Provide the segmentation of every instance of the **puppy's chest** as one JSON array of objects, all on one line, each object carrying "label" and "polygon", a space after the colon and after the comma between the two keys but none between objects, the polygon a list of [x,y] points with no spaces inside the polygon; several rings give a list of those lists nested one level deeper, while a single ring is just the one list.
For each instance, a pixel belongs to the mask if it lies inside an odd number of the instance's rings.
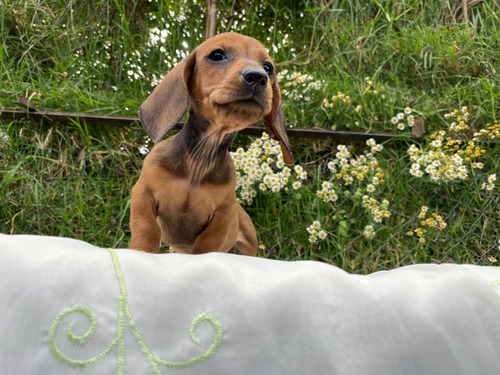
[{"label": "puppy's chest", "polygon": [[235,198],[234,187],[226,185],[219,186],[205,183],[200,185],[194,186],[185,178],[177,178],[173,177],[166,185],[156,191],[155,196],[155,200],[157,203],[158,216],[163,217],[176,218],[198,222],[198,221],[205,222],[218,209],[232,203]]},{"label": "puppy's chest", "polygon": [[167,243],[179,249],[188,248],[193,244],[196,238],[209,224],[217,211],[226,211],[228,205],[235,204],[235,193],[229,189],[211,185],[192,186],[187,179],[178,179],[171,181],[165,188],[155,194],[155,200],[157,204],[157,220],[162,230],[162,239]]}]

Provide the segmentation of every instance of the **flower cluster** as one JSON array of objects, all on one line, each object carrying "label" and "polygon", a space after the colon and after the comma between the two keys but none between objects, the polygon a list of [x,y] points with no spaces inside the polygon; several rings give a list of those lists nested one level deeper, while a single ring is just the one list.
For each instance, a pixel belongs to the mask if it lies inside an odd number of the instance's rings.
[{"label": "flower cluster", "polygon": [[386,88],[378,82],[374,82],[371,77],[367,76],[366,75],[365,80],[366,84],[365,91],[370,94],[378,94]]},{"label": "flower cluster", "polygon": [[486,126],[486,129],[482,129],[478,132],[474,133],[474,138],[472,139],[474,142],[478,142],[485,139],[488,140],[493,140],[497,138],[500,138],[500,122],[499,120],[495,120],[492,125],[488,123]]},{"label": "flower cluster", "polygon": [[[162,61],[166,66],[166,71],[168,71],[175,67],[175,65],[189,54],[189,44],[185,41],[181,43],[181,49],[176,49],[175,55],[168,53],[166,48],[167,42],[172,35],[170,29],[171,29],[169,20],[163,17],[157,21],[155,16],[155,21],[164,26],[160,29],[159,27],[154,27],[149,30],[148,40],[145,42],[146,50],[151,51],[160,51]],[[163,77],[154,73],[151,73],[150,81],[151,87],[155,87],[162,81]],[[127,72],[130,78],[131,72],[135,78],[136,76],[135,68],[128,71]],[[170,17],[186,17],[181,15],[175,15],[171,10]]]},{"label": "flower cluster", "polygon": [[429,230],[435,229],[442,230],[446,228],[447,224],[442,217],[437,212],[433,212],[429,217],[427,216],[428,212],[428,206],[422,206],[418,217],[421,221],[420,222],[420,226],[415,229],[415,230],[407,232],[407,235],[412,236],[416,234],[420,243],[425,243],[426,241],[424,234]]},{"label": "flower cluster", "polygon": [[[90,34],[93,40],[99,40],[102,44],[102,48],[100,48],[100,53],[92,56],[86,56],[86,50],[82,48],[77,48],[73,53],[73,61],[70,72],[71,78],[78,78],[80,79],[94,76],[97,70],[101,70],[106,71],[109,67],[109,62],[112,57],[112,48],[113,44],[108,35],[106,27],[101,25],[95,27]],[[75,37],[88,39],[88,35],[82,35],[82,33],[78,33]],[[64,75],[68,74],[69,72],[64,72]]]},{"label": "flower cluster", "polygon": [[496,175],[494,174],[490,174],[488,177],[488,182],[483,182],[481,187],[483,190],[492,191],[495,187]]},{"label": "flower cluster", "polygon": [[[297,176],[299,179],[300,180],[306,180],[307,178],[307,172],[298,164],[294,166],[294,171],[295,171]],[[299,187],[295,187],[296,190]],[[299,180],[298,182],[300,182]]]},{"label": "flower cluster", "polygon": [[383,150],[383,146],[376,143],[374,139],[369,139],[366,143],[370,147],[370,151],[362,155],[352,158],[349,149],[344,145],[338,145],[337,148],[336,159],[328,163],[328,168],[337,180],[339,180],[348,186],[355,181],[369,181],[367,188],[369,192],[373,192],[376,190],[376,186],[385,183],[385,175],[383,171],[380,167],[375,155],[379,152]]},{"label": "flower cluster", "polygon": [[384,199],[381,204],[377,200],[372,197],[367,196],[369,195],[364,195],[362,199],[363,203],[363,207],[371,212],[373,219],[376,223],[381,223],[383,218],[387,218],[392,214],[388,210],[389,204],[388,200]]},{"label": "flower cluster", "polygon": [[[327,108],[332,108],[335,106],[335,102],[340,102],[348,104],[352,103],[351,102],[351,97],[339,91],[335,96],[334,94],[331,98],[331,102],[328,98],[323,98],[323,105]],[[357,112],[361,112],[361,106],[357,106]]]},{"label": "flower cluster", "polygon": [[322,89],[323,83],[312,76],[308,74],[303,74],[296,72],[291,73],[286,69],[277,74],[277,75],[283,95],[295,101],[311,101],[311,94]]},{"label": "flower cluster", "polygon": [[327,233],[326,231],[322,229],[320,221],[314,221],[307,229],[308,234],[309,232],[309,242],[311,243],[315,243],[319,241],[319,240],[323,240],[327,238]]},{"label": "flower cluster", "polygon": [[145,79],[145,75],[142,69],[143,64],[142,61],[142,57],[140,52],[136,50],[132,52],[131,56],[129,57],[127,52],[124,52],[124,56],[127,60],[124,61],[124,65],[127,69],[127,75],[130,81],[134,81],[141,80]]},{"label": "flower cluster", "polygon": [[456,109],[452,112],[444,115],[445,119],[452,119],[453,121],[449,126],[449,131],[459,132],[464,131],[469,129],[468,123],[469,115],[468,108],[464,106],[460,111]]},{"label": "flower cluster", "polygon": [[146,134],[143,138],[143,144],[137,148],[140,154],[145,155],[149,154],[151,145],[153,143],[151,138],[147,135]]},{"label": "flower cluster", "polygon": [[334,184],[328,181],[323,181],[321,186],[322,188],[316,192],[316,195],[323,201],[327,203],[330,202],[334,202],[338,200],[338,196],[335,191],[334,188]]},{"label": "flower cluster", "polygon": [[403,112],[398,113],[398,114],[391,119],[391,123],[396,126],[399,130],[403,130],[407,127],[405,126],[413,127],[415,122],[414,116],[412,114],[412,110],[410,107],[406,107]]},{"label": "flower cluster", "polygon": [[[157,27],[154,27],[149,30],[149,37],[145,45],[151,48],[158,48],[161,53],[166,53],[165,45],[167,41],[167,38],[171,35],[171,31],[169,30],[168,23],[166,23],[166,27],[161,29]],[[162,22],[165,22],[164,18]]]},{"label": "flower cluster", "polygon": [[372,239],[375,237],[375,233],[374,229],[372,225],[366,225],[362,234],[366,239]]},{"label": "flower cluster", "polygon": [[[424,151],[413,145],[407,151],[410,156],[410,160],[413,162],[410,168],[410,174],[416,177],[423,177],[425,173],[430,176],[431,181],[436,182],[449,182],[457,180],[467,180],[469,175],[460,145],[464,142],[449,139],[443,147],[445,131],[440,131],[439,133],[431,135],[432,140],[429,145],[430,150]],[[480,155],[480,151],[471,149],[470,144],[465,151],[470,157],[475,158]],[[481,168],[482,164],[476,163],[472,167]]]},{"label": "flower cluster", "polygon": [[269,191],[275,193],[287,188],[291,182],[294,189],[300,188],[303,180],[307,179],[307,172],[299,165],[295,165],[292,173],[292,169],[286,166],[284,163],[279,142],[272,140],[267,133],[263,133],[261,137],[255,140],[246,150],[239,148],[234,152],[230,153],[235,166],[237,177],[237,184],[236,189],[237,197],[240,203],[251,204],[258,191]]},{"label": "flower cluster", "polygon": [[[316,195],[324,202],[334,202],[338,200],[338,190],[342,185],[346,186],[353,186],[357,191],[361,190],[366,192],[362,199],[361,205],[370,212],[374,223],[381,223],[383,219],[389,217],[391,214],[389,210],[389,201],[384,199],[381,203],[372,196],[377,190],[378,186],[385,183],[385,174],[379,165],[377,158],[377,154],[383,150],[383,146],[379,144],[373,139],[369,139],[366,143],[369,148],[361,155],[354,157],[345,145],[338,145],[335,159],[328,162],[327,166],[332,176],[330,180],[323,181],[320,189],[316,191]],[[373,226],[367,226],[363,234],[367,238],[372,238],[376,235]]]},{"label": "flower cluster", "polygon": [[429,136],[431,140],[426,149],[420,149],[415,145],[411,145],[407,152],[410,156],[412,163],[410,170],[410,174],[416,177],[422,177],[426,174],[430,177],[431,181],[439,183],[444,182],[450,182],[458,180],[468,180],[471,169],[483,169],[483,163],[478,161],[479,158],[486,154],[486,150],[481,148],[478,141],[484,137],[495,137],[495,126],[491,126],[483,131],[474,134],[474,138],[467,140],[468,135],[466,132],[469,128],[467,122],[469,115],[466,107],[462,107],[461,111],[456,110],[444,116],[452,122],[449,125],[449,132],[456,135],[455,137],[448,135],[446,131],[442,130]]}]

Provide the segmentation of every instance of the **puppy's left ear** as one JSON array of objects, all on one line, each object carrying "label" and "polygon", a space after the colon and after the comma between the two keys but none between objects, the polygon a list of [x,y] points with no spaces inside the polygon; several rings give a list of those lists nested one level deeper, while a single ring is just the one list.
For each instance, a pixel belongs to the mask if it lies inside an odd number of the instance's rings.
[{"label": "puppy's left ear", "polygon": [[281,107],[281,91],[275,79],[272,85],[272,90],[273,94],[272,101],[272,108],[269,114],[264,117],[264,120],[267,130],[273,139],[279,141],[283,155],[283,159],[286,165],[293,165],[294,163],[293,157],[291,153],[291,146],[286,131],[286,122]]},{"label": "puppy's left ear", "polygon": [[195,53],[193,52],[171,70],[143,103],[139,109],[140,120],[143,126],[156,144],[163,136],[179,122],[189,107],[190,103],[187,88],[187,83],[193,70],[195,62]]}]

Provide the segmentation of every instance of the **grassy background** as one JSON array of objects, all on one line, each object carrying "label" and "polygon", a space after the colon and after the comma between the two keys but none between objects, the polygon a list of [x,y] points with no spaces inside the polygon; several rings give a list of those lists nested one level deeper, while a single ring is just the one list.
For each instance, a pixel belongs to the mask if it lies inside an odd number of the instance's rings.
[{"label": "grassy background", "polygon": [[[396,132],[390,118],[407,107],[413,108],[415,116],[423,118],[429,132],[446,128],[444,114],[466,105],[472,114],[468,124],[476,131],[497,119],[500,106],[500,3],[482,1],[469,10],[470,23],[463,23],[459,2],[411,0],[397,1],[256,1],[236,2],[220,1],[218,31],[237,31],[262,39],[278,64],[278,70],[290,72],[282,78],[282,87],[297,95],[284,95],[284,111],[291,126]],[[379,159],[388,181],[376,194],[391,201],[391,217],[376,227],[377,235],[371,242],[362,236],[363,228],[371,221],[356,199],[366,191],[366,185],[344,186],[336,203],[321,203],[314,194],[326,174],[325,162],[335,157],[337,142],[293,140],[295,157],[310,175],[304,188],[275,194],[259,193],[253,204],[245,207],[252,217],[264,247],[260,255],[280,259],[316,259],[334,263],[350,271],[366,272],[417,262],[452,261],[488,264],[499,254],[500,206],[497,189],[487,194],[479,188],[486,174],[499,173],[499,144],[488,144],[483,173],[472,174],[467,182],[438,185],[410,176],[406,151],[411,142],[405,132],[399,140],[386,145]],[[96,113],[133,115],[163,74],[203,40],[205,1],[76,1],[40,0],[34,1],[0,0],[0,108],[11,107],[20,95],[27,97],[40,109]],[[128,225],[130,190],[137,178],[144,156],[137,149],[150,143],[141,127],[117,128],[79,124],[56,124],[2,121],[0,131],[9,138],[0,142],[0,233],[30,233],[74,237],[102,246],[126,247],[130,236]],[[448,228],[431,234],[423,245],[405,233],[415,228],[422,204],[445,215]],[[324,242],[309,244],[306,228],[318,218],[330,234]],[[325,97],[330,101],[339,91],[350,96],[350,102],[337,101],[332,109],[324,106]],[[251,141],[250,137],[236,136],[233,149]],[[354,144],[351,152],[361,155],[365,145]],[[305,80],[291,78],[293,73],[306,75]],[[372,90],[367,90],[367,76],[371,82]],[[310,88],[308,82],[319,82]]]}]

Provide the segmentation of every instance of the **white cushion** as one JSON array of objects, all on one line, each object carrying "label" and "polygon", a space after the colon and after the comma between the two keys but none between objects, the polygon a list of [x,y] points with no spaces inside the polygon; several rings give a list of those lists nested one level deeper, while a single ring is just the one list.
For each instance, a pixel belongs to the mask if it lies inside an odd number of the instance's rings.
[{"label": "white cushion", "polygon": [[130,250],[102,249],[77,240],[40,236],[0,235],[0,374],[9,374],[343,374],[454,374],[500,374],[500,269],[465,265],[415,265],[365,276],[349,274],[336,267],[317,262],[288,262],[217,253],[196,256],[176,254],[153,255]]}]

